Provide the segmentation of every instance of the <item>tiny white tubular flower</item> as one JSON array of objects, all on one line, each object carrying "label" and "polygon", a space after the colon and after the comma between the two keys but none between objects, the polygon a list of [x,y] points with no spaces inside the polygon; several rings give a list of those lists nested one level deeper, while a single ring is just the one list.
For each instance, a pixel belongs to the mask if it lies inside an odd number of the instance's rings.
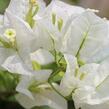
[{"label": "tiny white tubular flower", "polygon": [[41,71],[38,75],[36,74],[33,75],[33,77],[29,77],[31,76],[27,77],[27,76],[22,78],[21,82],[18,85],[16,90],[20,93],[16,96],[16,98],[21,105],[27,109],[29,109],[36,106],[46,106],[44,105],[51,107],[49,108],[58,109],[67,109],[67,104],[66,100],[56,93],[47,83],[48,78],[45,79],[44,81],[41,80],[40,82],[39,79],[41,76],[41,75],[45,75],[47,77],[47,76],[47,74],[45,72]]},{"label": "tiny white tubular flower", "polygon": [[[61,44],[61,37],[63,37],[65,33],[66,32],[69,25],[69,23],[67,22],[70,16],[73,14],[74,16],[79,14],[85,11],[84,10],[84,9],[80,7],[69,5],[65,3],[58,0],[52,0],[51,2],[43,12],[40,16],[35,15],[34,19],[37,23],[37,26],[35,28],[35,32],[36,34],[39,33],[39,37],[38,38],[41,43],[42,43],[42,47],[44,48],[46,47],[48,49],[53,49],[53,47],[59,49]],[[54,44],[53,45],[53,40],[56,43]],[[43,40],[44,41],[46,42],[45,45],[46,44],[45,46]]]},{"label": "tiny white tubular flower", "polygon": [[[108,94],[109,88],[108,89],[109,79],[109,62],[108,60],[104,61],[100,64],[93,63],[82,65],[84,66],[79,67],[77,63],[77,59],[73,56],[68,54],[65,54],[65,59],[67,63],[67,67],[66,72],[61,82],[58,90],[67,98],[71,96],[74,101],[75,105],[77,108],[77,109],[82,107],[84,104],[88,105],[98,105],[109,101],[109,92]],[[88,109],[87,107],[86,109]]]},{"label": "tiny white tubular flower", "polygon": [[4,33],[4,36],[9,40],[12,42],[16,41],[15,40],[16,35],[16,31],[14,29],[10,28],[8,29],[6,29]]},{"label": "tiny white tubular flower", "polygon": [[86,10],[86,11],[76,17],[71,21],[70,20],[71,25],[70,25],[68,30],[64,38],[63,42],[62,51],[72,54],[78,58],[78,61],[80,61],[80,63],[85,63],[98,62],[100,61],[108,55],[108,53],[107,53],[102,56],[101,53],[104,53],[103,48],[104,47],[106,49],[107,40],[109,40],[108,37],[108,26],[106,20],[103,19],[95,15],[92,11]]}]

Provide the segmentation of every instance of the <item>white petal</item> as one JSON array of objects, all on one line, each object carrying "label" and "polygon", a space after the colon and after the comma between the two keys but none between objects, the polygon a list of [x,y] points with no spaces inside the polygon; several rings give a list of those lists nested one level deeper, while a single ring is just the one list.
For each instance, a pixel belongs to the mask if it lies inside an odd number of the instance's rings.
[{"label": "white petal", "polygon": [[11,0],[9,5],[7,9],[9,11],[13,14],[14,14],[22,18],[24,18],[26,13],[28,9],[29,4],[28,6],[29,0],[18,0],[20,1],[16,0]]},{"label": "white petal", "polygon": [[[27,97],[27,96],[19,94],[21,95],[17,96],[17,100],[19,101],[21,105],[28,109],[29,108],[31,108],[35,106],[42,106],[46,105],[54,109],[67,109],[67,103],[65,99],[64,99],[59,95],[55,92],[53,91],[45,91],[39,94],[34,94],[34,96],[35,100],[32,100]],[[31,105],[28,105],[29,104]]]},{"label": "white petal", "polygon": [[53,62],[54,62],[54,58],[52,54],[49,52],[43,49],[38,49],[40,50],[35,51],[37,52],[31,53],[31,60],[34,61],[38,62],[40,65],[44,65],[49,64]]},{"label": "white petal", "polygon": [[[99,78],[97,78],[98,76],[98,72],[99,64],[92,63],[90,64],[86,64],[81,67],[80,66],[79,72],[81,73],[79,74],[84,73],[84,77],[81,82],[84,84],[82,85],[93,86],[91,87],[96,87],[96,81],[98,80],[95,80]],[[90,80],[90,81],[89,82],[89,80]]]},{"label": "white petal", "polygon": [[30,83],[31,85],[32,76],[22,76],[20,81],[16,88],[16,92],[17,91],[23,94],[24,94],[30,98],[30,99],[34,99],[32,93],[28,90]]},{"label": "white petal", "polygon": [[27,67],[23,62],[21,58],[17,55],[13,55],[13,56],[8,57],[4,63],[3,63],[2,67],[6,69],[7,70],[12,73],[16,73],[24,75],[31,75],[31,71],[27,69]]},{"label": "white petal", "polygon": [[[78,14],[83,12],[84,10],[84,9],[79,7],[73,6],[66,4],[65,3],[58,0],[52,0],[50,4],[48,6],[43,12],[40,16],[39,18],[39,16],[35,16],[35,19],[37,23],[38,31],[38,32],[41,31],[39,35],[39,42],[43,42],[41,41],[45,40],[42,44],[43,49],[44,48],[47,46],[47,47],[51,49],[54,47],[50,48],[52,45],[53,47],[53,44],[51,42],[50,36],[53,40],[54,38],[55,45],[55,49],[59,50],[62,44],[61,39],[61,37],[63,37],[66,30],[67,30],[67,26],[65,29],[64,26],[65,26],[67,21],[72,14]],[[57,23],[60,18],[64,21],[63,22],[62,31],[59,31],[58,27],[58,23]],[[52,20],[52,14],[56,14],[56,21],[55,25],[53,25]],[[45,45],[45,47],[43,43],[45,42],[46,41]],[[49,47],[48,45],[50,45],[50,47]],[[36,29],[35,31],[37,32]]]},{"label": "white petal", "polygon": [[77,61],[75,57],[74,56],[65,54],[64,56],[67,63],[67,67],[66,72],[62,80],[60,85],[60,89],[61,93],[65,96],[68,96],[73,90],[74,88],[75,90],[75,85],[77,88],[77,81],[75,80],[76,78],[74,76],[75,71],[78,65],[77,66]]},{"label": "white petal", "polygon": [[108,94],[109,88],[108,86],[109,82],[109,76],[108,76],[96,87],[95,91],[96,89],[96,93],[93,95],[92,96],[91,100],[89,100],[89,103],[92,104],[99,104],[104,102],[109,101],[109,92]]},{"label": "white petal", "polygon": [[[38,102],[42,103],[39,105],[43,105],[43,103],[44,101],[46,106],[47,105],[52,108],[55,109],[67,109],[67,101],[54,91],[53,91],[47,90],[49,91],[46,91],[41,94],[43,97],[44,98],[40,101]],[[38,98],[36,95],[36,100]]]},{"label": "white petal", "polygon": [[[102,19],[98,17],[93,13],[88,11],[87,11],[83,13],[77,17],[72,21],[71,26],[69,29],[69,30],[66,35],[64,41],[64,43],[63,43],[65,47],[64,46],[64,51],[65,51],[72,54],[77,56],[78,54],[80,59],[81,60],[87,62],[91,61],[92,62],[90,59],[94,54],[96,54],[97,51],[99,51],[104,43],[108,35],[107,27],[108,29],[106,22]],[[83,38],[86,37],[86,39]]]},{"label": "white petal", "polygon": [[49,77],[50,77],[50,76],[52,72],[52,70],[40,70],[38,71],[33,71],[34,78],[36,81],[43,82],[47,82]]},{"label": "white petal", "polygon": [[27,109],[32,109],[30,108],[35,106],[35,101],[31,99],[27,96],[23,94],[19,93],[21,94],[16,95],[16,99],[23,107]]},{"label": "white petal", "polygon": [[[108,39],[104,42],[104,46],[103,44],[102,47],[94,54],[93,55],[88,61],[89,62],[95,62],[99,63],[103,61],[109,57],[109,48],[108,50],[109,44],[109,39]],[[99,54],[99,55],[98,56],[98,54]]]},{"label": "white petal", "polygon": [[39,10],[37,14],[39,15],[43,12],[46,7],[46,3],[42,0],[37,0],[37,2],[39,6]]},{"label": "white petal", "polygon": [[[85,102],[91,105],[99,104],[109,100],[109,96],[108,92],[109,90],[108,86],[109,82],[109,74],[108,69],[109,63],[108,63],[109,61],[105,60],[107,61],[105,61],[101,64],[100,65],[94,64],[96,65],[92,64],[85,65],[80,68],[80,72],[88,72],[85,77],[82,81],[83,82],[85,87],[89,87],[90,88],[89,92],[88,90],[85,90],[85,88],[81,90],[81,88],[77,89],[73,97],[74,97],[75,102],[79,102],[79,101],[83,103],[84,102]],[[84,87],[82,86],[81,86],[82,88]]]},{"label": "white petal", "polygon": [[74,100],[75,106],[77,109],[80,109],[78,108],[82,106],[80,105],[84,105],[82,104],[87,103],[87,98],[90,98],[90,94],[92,94],[94,90],[92,90],[94,89],[88,86],[87,87],[83,87],[78,89],[79,90],[74,91],[76,92],[72,94],[72,99]]},{"label": "white petal", "polygon": [[50,4],[47,8],[48,13],[51,12],[52,13],[56,13],[57,16],[65,20],[66,19],[67,21],[67,18],[73,14],[78,14],[84,12],[84,9],[80,7],[76,6],[73,6],[65,3],[58,0],[52,0],[52,2]]},{"label": "white petal", "polygon": [[33,75],[29,75],[29,76],[26,75],[21,77],[20,83],[18,85],[16,89],[17,91],[26,95],[32,99],[34,99],[34,97],[33,97],[31,92],[28,90],[30,89],[28,89],[32,82],[35,81],[39,83],[43,83],[47,82],[49,77],[52,72],[49,70],[40,70],[42,71],[33,72],[32,71]]},{"label": "white petal", "polygon": [[0,47],[0,69],[4,70],[3,69],[2,65],[6,59],[10,56],[14,54],[14,51],[12,49],[8,49],[6,48]]},{"label": "white petal", "polygon": [[[27,13],[29,9],[29,0],[18,0],[20,1],[16,0],[11,0],[9,5],[7,9],[9,11],[13,14],[16,14],[14,15],[21,17],[19,18],[25,19]],[[45,7],[45,2],[42,0],[36,0],[37,4],[38,2],[39,8],[38,14],[39,14],[44,10],[46,6]]]},{"label": "white petal", "polygon": [[[36,20],[37,23],[37,26],[34,28],[34,34],[37,35],[37,39],[34,46],[39,47],[39,48],[43,48],[48,50],[53,50],[54,48],[53,48],[53,42],[52,39],[47,29],[46,26],[49,26],[48,22],[46,24],[43,24],[43,22],[44,20],[43,19],[40,19],[40,20]],[[45,18],[44,18],[45,19]],[[46,24],[47,24],[47,25]],[[46,25],[46,26],[45,26]]]}]

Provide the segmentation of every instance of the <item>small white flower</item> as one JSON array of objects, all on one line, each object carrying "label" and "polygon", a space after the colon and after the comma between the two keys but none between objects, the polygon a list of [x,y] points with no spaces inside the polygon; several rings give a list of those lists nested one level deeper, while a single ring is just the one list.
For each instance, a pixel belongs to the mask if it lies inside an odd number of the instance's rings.
[{"label": "small white flower", "polygon": [[4,33],[4,36],[12,42],[16,41],[15,40],[16,35],[16,31],[14,29],[8,28],[10,29],[6,29]]},{"label": "small white flower", "polygon": [[23,61],[26,63],[30,62],[29,61],[29,55],[33,50],[34,52],[34,48],[32,44],[33,44],[35,38],[30,27],[28,26],[27,25],[24,21],[16,16],[12,15],[11,13],[7,11],[5,14],[10,22],[6,25],[4,24],[0,29],[0,44],[1,50],[0,52],[1,56],[0,61],[1,59],[0,64],[4,64],[2,63],[9,57],[17,54],[22,60]]}]

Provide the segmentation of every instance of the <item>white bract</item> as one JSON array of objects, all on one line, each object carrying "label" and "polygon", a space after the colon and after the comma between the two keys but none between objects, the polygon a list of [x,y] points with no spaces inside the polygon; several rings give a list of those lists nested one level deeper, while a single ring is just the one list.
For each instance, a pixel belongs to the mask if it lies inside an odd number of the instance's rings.
[{"label": "white bract", "polygon": [[[70,5],[66,4],[65,3],[58,0],[52,0],[51,2],[45,10],[43,10],[43,14],[42,12],[40,16],[35,15],[34,19],[37,23],[37,25],[35,29],[35,33],[40,35],[39,36],[38,40],[44,49],[45,48],[52,50],[54,48],[58,50],[60,49],[62,42],[62,36],[63,38],[66,32],[70,22],[68,22],[68,18],[69,19],[71,15],[75,16],[85,11],[84,10],[83,8]],[[44,42],[42,41],[45,40]]]},{"label": "white bract", "polygon": [[32,50],[33,51],[32,47],[34,46],[32,45],[34,41],[35,38],[29,26],[27,26],[25,22],[21,19],[16,16],[12,15],[10,12],[6,12],[7,18],[9,19],[10,23],[7,25],[4,24],[1,28],[0,31],[0,56],[1,56],[0,60],[0,64],[2,64],[8,57],[12,55],[17,55],[15,54],[19,55],[19,56],[22,60],[23,61],[26,63],[28,63],[29,59],[29,52],[30,54]]},{"label": "white bract", "polygon": [[99,62],[106,57],[107,57],[108,53],[109,52],[105,52],[104,56],[103,54],[104,50],[103,51],[103,47],[105,48],[107,43],[107,41],[109,45],[108,32],[108,26],[106,20],[102,19],[94,14],[92,11],[88,10],[86,10],[86,11],[76,17],[71,21],[71,25],[70,25],[68,30],[64,38],[63,39],[63,46],[62,51],[69,53],[77,57],[79,62],[85,64],[83,63]]},{"label": "white bract", "polygon": [[34,22],[33,18],[36,14],[39,15],[41,14],[39,13],[43,13],[42,12],[45,8],[45,2],[42,0],[18,0],[20,1],[16,0],[11,0],[9,5],[7,9],[7,11],[9,11],[13,14],[14,14],[19,17],[26,21],[31,27],[34,27],[35,23],[35,20]]},{"label": "white bract", "polygon": [[[27,109],[29,109],[36,106],[44,106],[46,105],[54,109],[67,109],[67,103],[65,99],[63,98],[53,90],[47,82],[48,79],[46,78],[46,80],[42,81],[44,78],[43,76],[42,75],[45,75],[47,77],[47,74],[46,73],[42,71],[42,74],[40,71],[38,75],[36,74],[32,76],[34,77],[24,77],[18,85],[17,87],[17,91],[21,93],[15,97],[17,98],[17,99],[20,103],[23,106]],[[41,76],[42,76],[42,78],[40,78]]]},{"label": "white bract", "polygon": [[[41,66],[49,64],[53,62],[54,62],[54,57],[48,52],[42,49],[39,49],[39,50],[35,52],[30,54],[31,60],[32,65],[31,68],[30,68],[23,63],[21,59],[17,56],[13,56],[8,58],[3,65],[4,68],[11,72],[16,73],[20,72],[20,74],[24,75],[21,78],[20,82],[17,87],[16,89],[20,94],[16,96],[16,98],[22,106],[28,109],[29,109],[35,106],[42,106],[47,105],[54,109],[67,109],[67,103],[65,99],[61,97],[58,93],[56,93],[48,83],[48,79],[50,76],[52,72],[52,70],[50,69],[46,70],[46,69],[41,70]],[[30,76],[27,76],[28,75]]]},{"label": "white bract", "polygon": [[[108,65],[109,67],[109,62],[107,61],[105,61],[100,64],[93,63],[89,64],[86,64],[80,67],[78,65],[77,60],[74,56],[66,54],[65,57],[67,63],[67,67],[66,72],[60,84],[59,89],[62,94],[66,97],[70,97],[72,94],[72,99],[73,99],[77,108],[77,109],[83,106],[84,107],[85,102],[87,106],[88,104],[92,105],[96,105],[104,103],[109,101],[109,95],[108,93],[109,89],[108,85],[109,81],[109,70]],[[85,109],[89,109],[87,108],[82,108]]]}]

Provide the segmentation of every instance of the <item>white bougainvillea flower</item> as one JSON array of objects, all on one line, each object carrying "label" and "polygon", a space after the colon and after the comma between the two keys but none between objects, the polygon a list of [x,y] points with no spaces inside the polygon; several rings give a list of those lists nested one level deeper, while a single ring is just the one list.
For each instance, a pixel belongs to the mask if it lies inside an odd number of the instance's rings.
[{"label": "white bougainvillea flower", "polygon": [[75,103],[76,107],[78,107],[77,109],[82,106],[79,104],[84,104],[84,103],[92,105],[97,105],[102,103],[107,102],[109,101],[109,96],[108,92],[109,90],[108,86],[109,80],[109,74],[108,69],[109,71],[108,65],[109,67],[109,61],[104,61],[100,64],[90,63],[92,64],[86,64],[80,67],[78,67],[77,60],[74,56],[66,54],[65,57],[67,63],[67,67],[66,72],[60,84],[60,91],[64,96],[68,98],[69,97],[72,95],[72,97]]},{"label": "white bougainvillea flower", "polygon": [[19,57],[23,60],[21,61],[25,61],[25,63],[28,63],[29,61],[29,53],[31,53],[34,41],[35,38],[32,32],[30,27],[26,25],[26,24],[23,20],[18,17],[13,15],[9,12],[7,10],[6,14],[10,22],[8,25],[3,25],[2,28],[0,28],[0,55],[1,56],[0,60],[0,64],[2,64],[6,59],[8,57],[15,54],[16,56],[16,54],[20,56]]},{"label": "white bougainvillea flower", "polygon": [[[44,72],[42,71],[37,75],[38,74],[34,74],[31,78],[30,76],[28,77],[26,76],[22,78],[20,83],[18,84],[17,89],[17,90],[20,94],[17,95],[16,98],[21,105],[27,109],[29,109],[36,106],[45,106],[45,105],[50,107],[54,109],[67,109],[67,104],[66,100],[59,95],[53,90],[52,89],[47,83],[48,78],[46,77],[50,77]],[[45,74],[45,78],[43,77]]]},{"label": "white bougainvillea flower", "polygon": [[8,58],[6,60],[3,64],[2,66],[10,72],[13,73],[17,73],[25,75],[29,74],[29,75],[33,74],[39,70],[41,70],[41,66],[50,64],[54,62],[54,58],[51,53],[45,50],[41,49],[37,50],[37,51],[30,54],[29,53],[30,60],[29,60],[30,62],[29,63],[25,63],[19,55],[15,55],[11,56]]},{"label": "white bougainvillea flower", "polygon": [[[104,52],[103,49],[104,45],[106,47],[107,42],[108,38],[108,26],[106,20],[102,19],[94,14],[92,11],[88,10],[85,11],[85,12],[79,15],[72,20],[71,26],[69,26],[69,28],[64,38],[63,45],[63,51],[74,55],[79,59],[77,60],[81,62],[79,63],[92,62],[97,62],[102,60],[105,56],[101,55],[101,52]],[[106,54],[104,55],[108,55],[108,51],[107,54],[105,51]],[[100,55],[99,53],[100,51]]]},{"label": "white bougainvillea flower", "polygon": [[[44,37],[42,42],[38,39],[39,37],[37,39],[37,35],[39,32],[37,31],[38,32],[34,32],[34,28],[36,26],[37,20],[36,22],[33,18],[35,15],[40,16],[40,15],[46,7],[46,5],[44,1],[42,0],[18,0],[20,1],[15,0],[11,0],[9,5],[7,9],[6,10],[6,11],[11,13],[11,14],[15,15],[21,19],[22,19],[23,22],[25,22],[25,26],[27,26],[27,29],[29,25],[31,27],[31,31],[33,31],[33,33],[37,33],[35,34],[36,38],[36,41],[34,38],[34,44],[33,48],[36,50],[38,48],[42,46],[39,46],[43,43],[45,43],[44,39]],[[8,18],[7,19],[7,14],[5,14],[5,19],[4,21],[5,25],[8,25],[10,22]]]},{"label": "white bougainvillea flower", "polygon": [[0,66],[12,73],[16,73],[21,75],[20,81],[16,89],[19,93],[16,97],[20,104],[25,108],[29,109],[35,106],[44,106],[46,105],[54,109],[67,109],[67,100],[73,99],[76,109],[88,109],[93,108],[97,109],[99,108],[108,109],[109,95],[109,86],[108,88],[109,80],[109,61],[108,57],[109,51],[108,46],[109,48],[109,26],[108,21],[99,17],[95,15],[92,11],[97,11],[89,9],[86,10],[80,7],[72,6],[64,3],[58,0],[53,0],[47,8],[45,8],[45,3],[41,0],[11,0],[10,4],[5,13],[5,17],[0,16],[0,23],[1,21],[0,30]]},{"label": "white bougainvillea flower", "polygon": [[[62,92],[64,96],[68,96],[77,90],[81,87],[83,87],[90,91],[90,90],[92,91],[91,85],[92,87],[94,84],[93,80],[94,81],[93,77],[92,79],[93,75],[96,75],[96,71],[99,65],[94,63],[90,64],[87,64],[83,66],[80,68],[79,67],[77,62],[77,58],[71,55],[67,54],[64,55],[67,65],[66,72],[60,84],[61,90],[61,94]],[[90,82],[89,80],[90,78]],[[86,86],[88,87],[85,87]],[[67,90],[64,90],[65,89]]]},{"label": "white bougainvillea flower", "polygon": [[[67,22],[69,18],[72,14],[75,16],[80,13],[84,12],[84,9],[80,7],[69,5],[65,3],[58,0],[52,0],[50,4],[48,6],[43,12],[40,16],[37,16],[37,14],[34,18],[37,23],[37,25],[35,29],[35,33],[38,34],[39,32],[39,38],[38,38],[41,43],[42,43],[42,47],[44,48],[46,47],[48,49],[53,49],[54,45],[55,47],[55,48],[59,49],[61,44],[61,37],[64,36],[65,32],[66,32],[69,25],[69,22]],[[44,44],[43,45],[43,41],[44,39],[46,43]],[[53,40],[56,43],[54,44],[53,45]]]},{"label": "white bougainvillea flower", "polygon": [[32,65],[30,69],[26,64],[22,62],[21,58],[18,57],[18,54],[16,57],[15,55],[8,58],[3,65],[3,67],[9,71],[14,73],[18,73],[21,72],[19,73],[25,76],[22,76],[21,80],[16,89],[20,94],[16,97],[20,104],[26,108],[31,108],[35,106],[42,106],[47,105],[55,109],[67,109],[67,105],[66,100],[56,93],[50,86],[47,81],[50,76],[52,72],[52,70],[40,70],[40,66],[42,65],[46,65],[51,63],[54,62],[54,58],[53,57],[50,53],[45,50],[41,49],[39,49],[39,50],[35,52],[30,54]]}]

